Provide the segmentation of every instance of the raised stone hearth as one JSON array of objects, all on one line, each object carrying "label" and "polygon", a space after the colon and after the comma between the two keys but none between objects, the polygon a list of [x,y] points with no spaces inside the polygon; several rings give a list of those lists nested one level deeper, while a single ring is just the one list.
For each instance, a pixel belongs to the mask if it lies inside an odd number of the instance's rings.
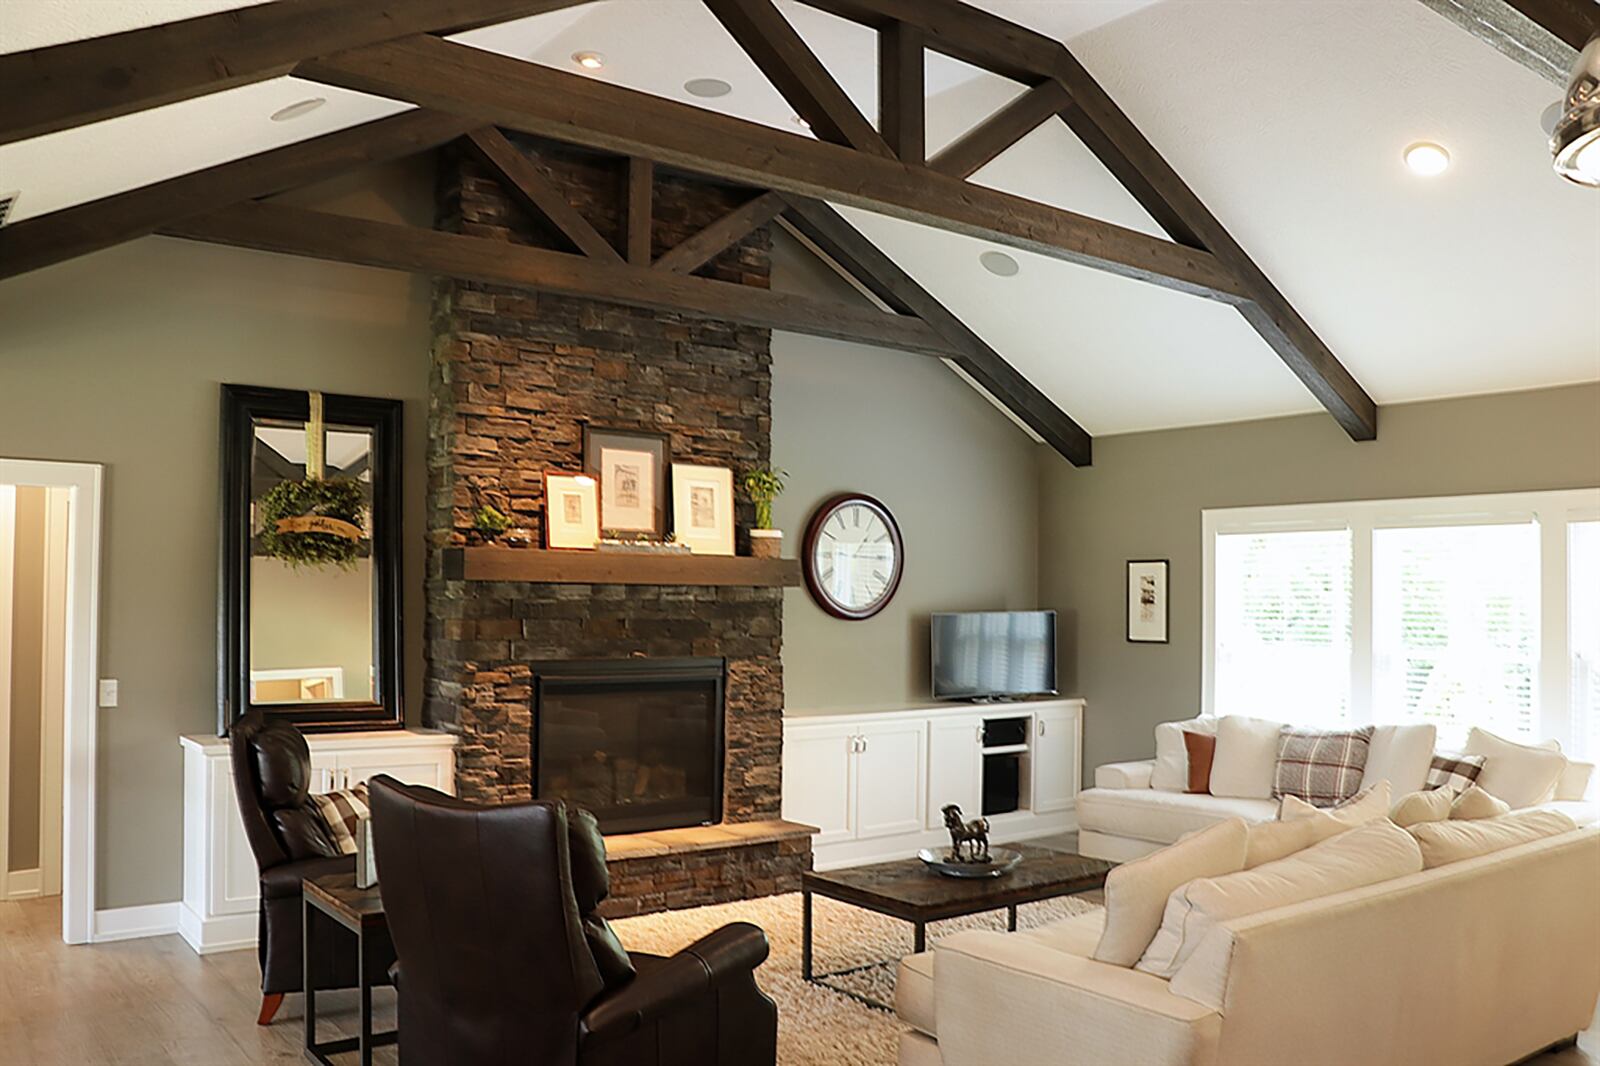
[{"label": "raised stone hearth", "polygon": [[[791,890],[811,859],[805,833],[744,830],[779,818],[781,805],[782,589],[778,587],[570,583],[468,580],[445,567],[446,551],[473,544],[473,515],[486,503],[502,511],[538,545],[542,540],[542,472],[580,470],[584,424],[667,433],[673,460],[746,469],[769,459],[771,363],[767,330],[456,280],[440,280],[436,288],[429,463],[426,722],[460,735],[456,782],[461,796],[480,801],[506,801],[544,795],[532,749],[538,664],[571,660],[707,657],[725,662],[722,825],[689,828],[669,847],[652,836],[614,838],[612,913],[635,913]],[[441,227],[511,242],[562,246],[472,159],[462,156],[442,164]],[[619,245],[622,176],[615,161],[527,140],[517,142],[603,237]],[[740,204],[749,194],[663,175],[655,180],[653,242],[657,255]],[[765,287],[768,277],[768,237],[761,231],[708,264],[702,273],[727,281]],[[753,524],[753,508],[741,499],[736,517],[741,530]]]}]

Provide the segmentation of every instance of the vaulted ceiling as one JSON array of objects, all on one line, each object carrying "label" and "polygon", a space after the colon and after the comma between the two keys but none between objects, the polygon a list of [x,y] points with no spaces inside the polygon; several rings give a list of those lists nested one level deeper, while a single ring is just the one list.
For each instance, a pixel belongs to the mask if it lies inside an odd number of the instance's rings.
[{"label": "vaulted ceiling", "polygon": [[[1537,116],[1558,90],[1416,2],[1349,0],[1338,4],[1224,0],[979,0],[977,6],[1065,41],[1380,404],[1600,379],[1600,194],[1564,184],[1551,173]],[[1009,248],[1021,269],[1009,279],[987,273],[977,257],[992,244],[847,207],[849,220],[1093,435],[1319,410],[1317,401],[1231,307]],[[0,147],[0,193],[19,188],[18,220],[406,109],[404,104],[285,77]],[[722,111],[803,136],[789,106],[699,0],[608,0],[457,36],[462,42],[571,71],[574,51],[603,52],[598,79]],[[976,182],[1160,236],[1162,231],[1061,123],[1046,123],[975,174]],[[0,6],[0,50],[17,51],[238,6],[205,0],[79,3],[68,0],[13,0]],[[1022,86],[930,52],[927,62],[929,155],[1023,91]],[[870,29],[782,0],[778,5],[864,114],[877,114],[876,42]],[[1418,139],[1444,143],[1454,163],[1441,177],[1420,179],[1403,168],[1401,150]],[[694,98],[683,87],[690,78],[721,78],[733,91],[715,99]],[[268,119],[286,104],[325,96],[327,105],[289,122]]]}]

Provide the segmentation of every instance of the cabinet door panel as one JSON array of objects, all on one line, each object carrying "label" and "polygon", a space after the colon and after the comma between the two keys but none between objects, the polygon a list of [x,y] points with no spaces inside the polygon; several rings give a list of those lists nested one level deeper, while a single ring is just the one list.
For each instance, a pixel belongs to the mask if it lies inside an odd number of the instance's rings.
[{"label": "cabinet door panel", "polygon": [[379,774],[386,774],[406,784],[419,785],[450,792],[450,783],[439,755],[431,751],[394,750],[395,751],[347,752],[339,754],[338,765],[341,771],[342,787],[352,788]]},{"label": "cabinet door panel", "polygon": [[855,729],[841,726],[807,726],[788,729],[783,740],[782,811],[784,819],[818,827],[821,831],[812,839],[815,846],[853,839],[855,832],[854,818],[853,775]]},{"label": "cabinet door panel", "polygon": [[925,825],[930,830],[943,828],[942,808],[948,804],[958,804],[968,818],[977,817],[981,807],[981,716],[962,715],[949,718],[933,718],[929,731],[928,786]]},{"label": "cabinet door panel", "polygon": [[331,753],[323,753],[312,749],[310,763],[310,792],[315,793],[325,793],[343,787],[339,779],[337,757]]},{"label": "cabinet door panel", "polygon": [[925,724],[919,721],[902,724],[869,725],[857,729],[862,741],[856,768],[856,835],[859,839],[919,832],[922,828],[924,807]]},{"label": "cabinet door panel", "polygon": [[1065,810],[1074,806],[1079,787],[1080,763],[1080,720],[1077,706],[1040,708],[1035,713],[1033,751],[1033,811],[1041,814]]}]

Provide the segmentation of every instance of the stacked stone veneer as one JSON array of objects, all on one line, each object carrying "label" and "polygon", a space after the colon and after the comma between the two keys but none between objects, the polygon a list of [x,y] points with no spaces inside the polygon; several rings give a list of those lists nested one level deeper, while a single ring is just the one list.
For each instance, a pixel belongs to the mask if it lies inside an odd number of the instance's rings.
[{"label": "stacked stone veneer", "polygon": [[[741,823],[780,816],[782,669],[780,660],[782,595],[779,589],[467,582],[443,579],[439,549],[471,544],[473,514],[491,503],[542,544],[543,471],[580,471],[584,424],[668,433],[672,460],[747,468],[769,457],[771,368],[768,330],[444,278],[436,284],[429,443],[426,724],[459,733],[456,781],[460,795],[480,802],[525,799],[531,795],[532,663],[563,659],[712,656],[727,660],[724,821]],[[707,855],[631,860],[618,892],[677,906],[793,888],[810,852],[767,863],[732,848],[712,873],[701,867]],[[559,236],[544,230],[471,157],[448,155],[441,162],[439,227],[477,236],[567,250]],[[523,140],[520,146],[598,230],[618,247],[624,174],[617,161]],[[656,255],[740,203],[747,193],[660,175],[655,183],[654,251]],[[766,286],[769,272],[769,238],[760,232],[701,271],[725,281]],[[743,530],[754,516],[743,500],[736,516]]]}]

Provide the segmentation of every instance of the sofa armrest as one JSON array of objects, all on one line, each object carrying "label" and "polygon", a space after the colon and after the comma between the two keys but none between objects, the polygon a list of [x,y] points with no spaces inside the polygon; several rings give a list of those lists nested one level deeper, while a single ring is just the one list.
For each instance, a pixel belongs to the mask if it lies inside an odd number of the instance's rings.
[{"label": "sofa armrest", "polygon": [[1145,760],[1105,764],[1095,768],[1095,786],[1100,788],[1121,789],[1149,789],[1156,760]]},{"label": "sofa armrest", "polygon": [[1557,801],[1581,801],[1587,799],[1595,768],[1593,763],[1582,762],[1573,760],[1569,762],[1558,781],[1553,799]]},{"label": "sofa armrest", "polygon": [[751,974],[768,957],[769,945],[763,930],[748,923],[734,923],[717,929],[666,960],[642,972],[618,990],[603,997],[584,1014],[582,1024],[586,1039],[606,1040],[629,1035],[734,977]]},{"label": "sofa armrest", "polygon": [[940,939],[935,945],[934,966],[935,1012],[943,1066],[1101,1066],[1110,1062],[1139,1063],[1145,1066],[1207,1066],[1214,1063],[1222,1019],[1215,1011],[1172,994],[1162,978],[1053,949],[1026,936],[988,932],[967,932]]}]

